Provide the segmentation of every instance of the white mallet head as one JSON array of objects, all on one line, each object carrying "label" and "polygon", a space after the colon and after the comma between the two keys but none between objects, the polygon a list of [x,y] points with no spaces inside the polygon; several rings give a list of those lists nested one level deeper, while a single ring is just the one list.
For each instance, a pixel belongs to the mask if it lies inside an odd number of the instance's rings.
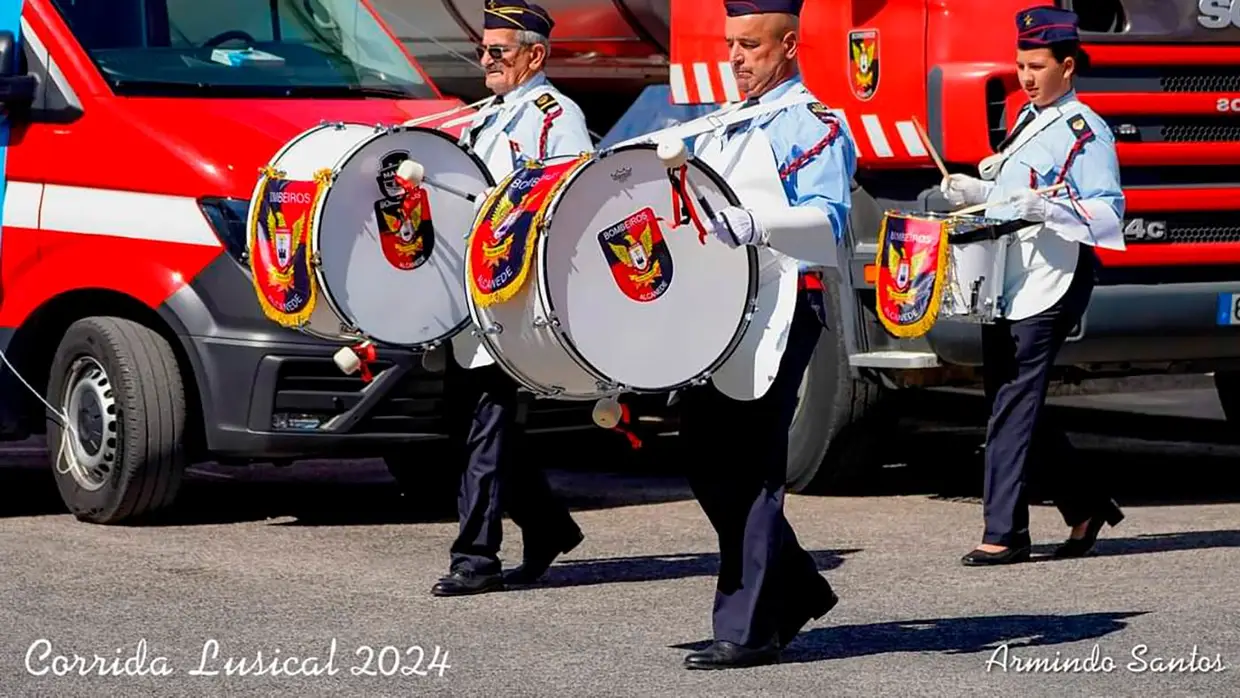
[{"label": "white mallet head", "polygon": [[339,349],[333,356],[334,361],[339,369],[348,376],[357,372],[361,364],[360,356],[350,347],[345,346]]},{"label": "white mallet head", "polygon": [[419,163],[410,159],[405,159],[397,168],[396,176],[406,181],[415,186],[421,186],[425,174],[424,167]]},{"label": "white mallet head", "polygon": [[688,158],[688,151],[682,139],[661,139],[657,145],[657,156],[666,168],[671,169],[679,168],[687,162]]},{"label": "white mallet head", "polygon": [[597,426],[606,429],[611,429],[619,425],[623,418],[623,410],[618,401],[613,397],[599,399],[594,406],[592,412],[592,419]]}]

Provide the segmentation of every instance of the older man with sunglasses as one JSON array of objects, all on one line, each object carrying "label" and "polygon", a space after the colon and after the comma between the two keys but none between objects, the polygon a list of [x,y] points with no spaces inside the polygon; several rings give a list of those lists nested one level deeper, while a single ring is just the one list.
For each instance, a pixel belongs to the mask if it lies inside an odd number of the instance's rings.
[{"label": "older man with sunglasses", "polygon": [[[446,386],[452,443],[465,462],[458,504],[459,534],[452,546],[449,574],[435,584],[431,593],[441,597],[499,591],[506,583],[529,583],[538,580],[558,555],[574,549],[584,537],[565,506],[552,493],[545,477],[530,458],[516,452],[517,387],[468,331],[453,339],[454,362],[448,362]],[[593,151],[582,110],[549,83],[543,72],[549,52],[549,37],[554,23],[543,8],[518,0],[487,0],[482,44],[478,51],[488,88],[497,96],[494,102],[480,111],[461,139],[482,157],[497,182],[508,175],[526,158],[538,160]],[[502,538],[502,513],[505,509],[523,532],[523,565],[504,576],[498,556]]]}]

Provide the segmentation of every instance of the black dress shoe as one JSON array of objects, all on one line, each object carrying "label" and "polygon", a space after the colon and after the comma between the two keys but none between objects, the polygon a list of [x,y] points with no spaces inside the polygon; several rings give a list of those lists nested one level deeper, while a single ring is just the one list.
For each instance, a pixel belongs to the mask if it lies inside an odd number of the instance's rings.
[{"label": "black dress shoe", "polygon": [[780,648],[786,647],[792,642],[808,622],[820,618],[834,608],[838,604],[839,598],[832,590],[828,590],[826,595],[818,598],[816,605],[792,617],[780,624],[777,636]]},{"label": "black dress shoe", "polygon": [[1010,564],[1029,561],[1031,548],[1028,544],[1017,546],[1011,546],[1000,552],[987,552],[976,548],[962,557],[961,561],[964,566],[981,566]]},{"label": "black dress shoe", "polygon": [[433,596],[456,596],[477,594],[501,590],[503,586],[503,576],[499,573],[486,573],[482,574],[463,569],[453,570],[449,575],[442,578],[432,587],[431,592]]},{"label": "black dress shoe", "polygon": [[749,648],[727,641],[715,641],[705,649],[685,656],[684,664],[686,669],[721,669],[751,667],[777,663],[779,659],[779,646],[774,642],[759,648]]},{"label": "black dress shoe", "polygon": [[532,584],[542,577],[547,570],[558,556],[572,551],[585,539],[582,531],[578,531],[558,545],[526,551],[523,557],[523,564],[503,574],[505,583],[521,585]]},{"label": "black dress shoe", "polygon": [[1092,551],[1100,531],[1104,523],[1113,527],[1117,525],[1124,519],[1124,515],[1115,502],[1111,499],[1103,508],[1101,512],[1093,516],[1089,521],[1084,537],[1079,539],[1069,538],[1053,552],[1052,556],[1059,559],[1083,557]]}]

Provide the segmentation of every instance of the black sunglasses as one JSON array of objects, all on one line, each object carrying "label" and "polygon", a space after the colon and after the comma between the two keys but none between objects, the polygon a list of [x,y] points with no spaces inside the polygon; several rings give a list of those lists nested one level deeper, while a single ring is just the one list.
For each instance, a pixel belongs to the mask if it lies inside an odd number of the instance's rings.
[{"label": "black sunglasses", "polygon": [[481,45],[476,47],[475,51],[478,59],[481,60],[484,55],[489,55],[493,60],[498,61],[502,60],[505,54],[510,50],[514,51],[520,47],[516,46],[499,44],[487,46]]}]

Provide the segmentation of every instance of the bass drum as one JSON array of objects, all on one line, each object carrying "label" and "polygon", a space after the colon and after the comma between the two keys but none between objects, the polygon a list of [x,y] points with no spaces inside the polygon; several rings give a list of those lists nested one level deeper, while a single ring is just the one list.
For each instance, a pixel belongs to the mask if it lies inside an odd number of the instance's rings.
[{"label": "bass drum", "polygon": [[[756,294],[758,261],[752,247],[732,249],[712,237],[700,238],[696,226],[676,224],[669,171],[657,157],[655,145],[629,145],[594,155],[582,165],[566,169],[555,184],[542,230],[538,233],[530,281],[512,300],[480,307],[471,301],[471,311],[496,362],[518,382],[535,394],[569,400],[593,400],[621,393],[662,393],[704,381],[732,355],[747,329]],[[713,170],[697,161],[687,163],[689,179],[715,210],[738,202],[735,194]],[[520,173],[514,173],[496,189],[520,188]],[[494,197],[483,210],[480,222],[494,206]]]},{"label": "bass drum", "polygon": [[[322,297],[303,321],[287,324],[319,338],[348,342],[362,340],[415,349],[432,349],[470,324],[463,285],[465,241],[473,216],[473,204],[456,192],[480,193],[495,182],[480,159],[445,133],[418,127],[382,127],[349,123],[331,123],[312,128],[289,142],[274,158],[255,191],[251,228],[262,227],[267,219],[264,208],[298,203],[305,196],[274,195],[281,180],[317,183],[308,229],[308,244],[303,244],[313,273],[311,293]],[[281,253],[280,234],[287,236],[294,223],[285,215],[282,230],[266,232],[273,250],[250,251],[251,263],[256,275],[291,255]],[[399,166],[407,158],[422,164],[427,175],[420,187],[403,188],[394,177]],[[251,246],[260,239],[251,232]]]}]

